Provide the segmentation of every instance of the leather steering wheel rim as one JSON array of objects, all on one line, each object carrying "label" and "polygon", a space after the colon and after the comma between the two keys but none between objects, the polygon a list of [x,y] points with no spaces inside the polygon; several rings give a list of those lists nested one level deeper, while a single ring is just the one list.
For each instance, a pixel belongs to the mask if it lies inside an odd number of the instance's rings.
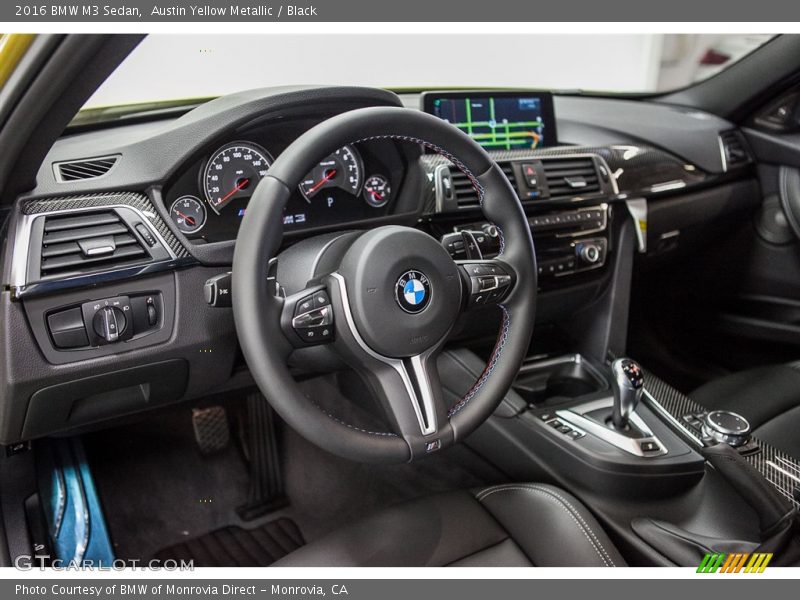
[{"label": "leather steering wheel rim", "polygon": [[[328,119],[303,134],[279,155],[253,193],[238,234],[233,263],[232,289],[235,324],[241,347],[255,381],[273,408],[292,428],[313,443],[337,455],[364,462],[405,463],[463,439],[489,417],[511,387],[526,354],[533,330],[537,289],[537,269],[529,224],[519,201],[506,176],[485,151],[466,134],[436,117],[411,109],[375,107],[353,110]],[[341,421],[305,397],[292,377],[285,359],[291,347],[280,325],[284,299],[276,295],[267,278],[269,264],[281,245],[283,207],[311,166],[344,145],[374,139],[389,139],[421,144],[437,152],[466,174],[476,189],[484,216],[497,227],[502,239],[499,262],[513,272],[515,284],[502,302],[503,322],[498,339],[484,373],[466,395],[448,411],[446,422],[431,436],[410,436],[367,431]],[[335,315],[337,332],[345,320],[342,315]]]}]

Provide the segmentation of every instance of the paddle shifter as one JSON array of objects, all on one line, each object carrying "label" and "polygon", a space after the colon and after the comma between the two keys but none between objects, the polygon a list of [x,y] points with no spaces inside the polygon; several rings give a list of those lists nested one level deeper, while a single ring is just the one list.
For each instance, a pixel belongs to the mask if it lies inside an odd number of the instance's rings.
[{"label": "paddle shifter", "polygon": [[624,430],[628,429],[629,420],[631,415],[635,410],[642,396],[644,383],[643,371],[638,363],[628,358],[622,358],[614,361],[611,366],[612,376],[612,386],[614,397],[612,416],[613,425],[618,430]]}]

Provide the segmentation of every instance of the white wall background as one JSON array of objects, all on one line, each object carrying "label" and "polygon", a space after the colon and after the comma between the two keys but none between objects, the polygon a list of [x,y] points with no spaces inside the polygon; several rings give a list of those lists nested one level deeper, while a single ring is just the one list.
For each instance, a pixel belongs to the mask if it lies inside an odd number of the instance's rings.
[{"label": "white wall background", "polygon": [[203,96],[214,96],[245,89],[286,84],[346,84],[388,87],[444,87],[448,86],[517,87],[627,91],[654,90],[658,84],[663,35],[542,35],[464,35],[457,32],[448,35],[402,34],[321,35],[316,34],[212,35],[150,35],[88,102],[86,106],[95,106]]}]

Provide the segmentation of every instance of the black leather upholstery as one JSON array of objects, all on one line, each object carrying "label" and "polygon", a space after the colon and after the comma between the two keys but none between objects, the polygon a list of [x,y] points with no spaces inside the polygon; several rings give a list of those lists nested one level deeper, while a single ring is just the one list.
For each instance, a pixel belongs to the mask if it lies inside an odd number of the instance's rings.
[{"label": "black leather upholstery", "polygon": [[753,428],[754,433],[758,438],[795,457],[800,457],[800,380],[800,362],[790,364],[761,367],[740,372],[718,379],[702,386],[690,394],[691,398],[708,409],[725,409],[734,411],[746,417]]},{"label": "black leather upholstery", "polygon": [[337,531],[296,551],[277,562],[276,566],[624,566],[625,562],[594,518],[577,499],[561,489],[549,485],[520,483],[501,485],[470,492],[453,492],[429,497],[392,508]]}]

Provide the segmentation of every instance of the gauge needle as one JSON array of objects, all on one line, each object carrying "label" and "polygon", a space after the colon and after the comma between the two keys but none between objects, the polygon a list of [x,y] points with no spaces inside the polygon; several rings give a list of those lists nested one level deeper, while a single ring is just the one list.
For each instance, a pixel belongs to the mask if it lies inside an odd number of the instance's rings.
[{"label": "gauge needle", "polygon": [[383,200],[383,196],[377,192],[373,190],[370,190],[370,193],[375,200],[381,201]]},{"label": "gauge needle", "polygon": [[180,217],[183,218],[186,223],[190,226],[194,226],[196,223],[195,219],[191,216],[185,215],[179,211],[175,210],[176,214]]},{"label": "gauge needle", "polygon": [[229,192],[218,201],[217,206],[223,203],[234,194],[240,190],[244,187],[249,184],[250,180],[246,178],[240,181],[236,186],[236,187]]},{"label": "gauge needle", "polygon": [[310,189],[305,193],[309,195],[314,193],[325,183],[337,175],[337,169],[330,169],[323,178],[323,179],[316,184]]}]

